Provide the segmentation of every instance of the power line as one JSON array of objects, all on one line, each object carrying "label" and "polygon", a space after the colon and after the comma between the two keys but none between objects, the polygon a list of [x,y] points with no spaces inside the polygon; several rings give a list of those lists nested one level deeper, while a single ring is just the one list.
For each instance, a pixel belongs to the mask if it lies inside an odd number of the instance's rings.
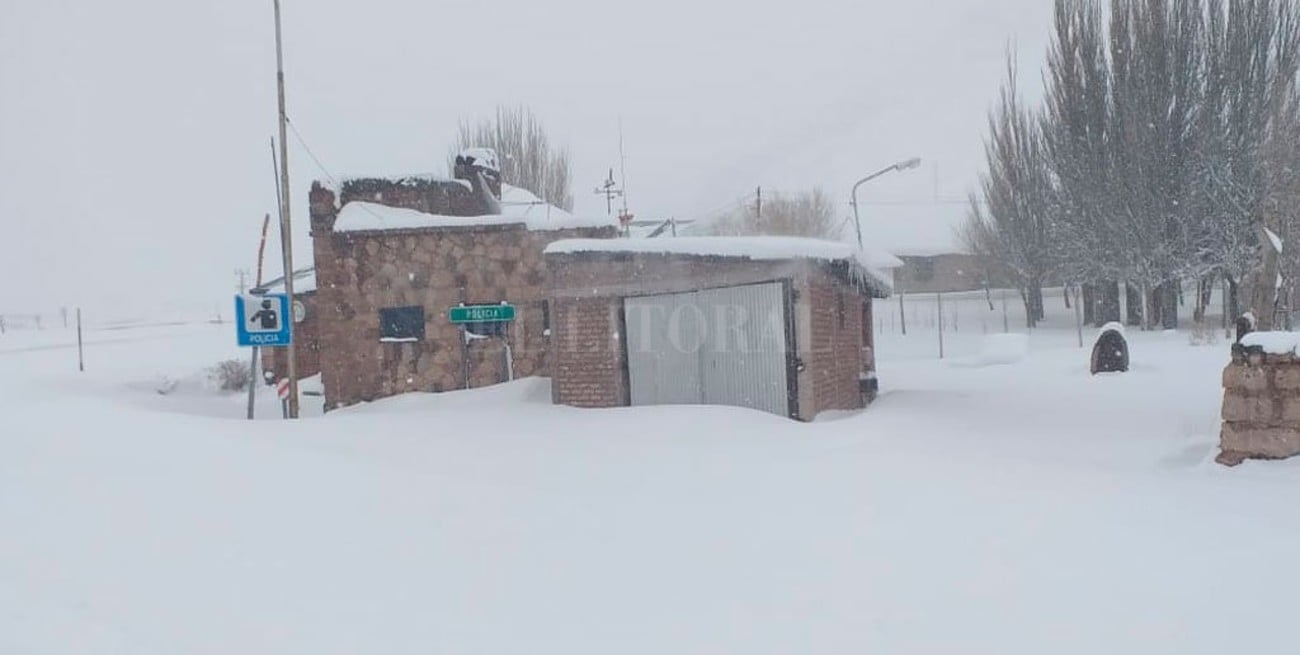
[{"label": "power line", "polygon": [[314,153],[297,129],[293,122],[286,117],[286,121],[298,142],[303,148],[309,157],[334,185],[340,184],[335,177]]}]

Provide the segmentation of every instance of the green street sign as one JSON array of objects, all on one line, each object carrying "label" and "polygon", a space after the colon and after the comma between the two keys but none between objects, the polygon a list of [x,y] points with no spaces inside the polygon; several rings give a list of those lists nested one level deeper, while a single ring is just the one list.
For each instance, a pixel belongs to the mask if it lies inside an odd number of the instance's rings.
[{"label": "green street sign", "polygon": [[514,321],[516,316],[516,307],[508,304],[501,304],[497,305],[481,305],[459,306],[450,308],[448,315],[452,324],[486,322]]}]

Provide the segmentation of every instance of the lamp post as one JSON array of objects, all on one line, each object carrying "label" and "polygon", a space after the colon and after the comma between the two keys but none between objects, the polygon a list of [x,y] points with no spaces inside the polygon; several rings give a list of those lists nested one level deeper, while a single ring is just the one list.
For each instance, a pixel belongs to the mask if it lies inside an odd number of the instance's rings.
[{"label": "lamp post", "polygon": [[895,171],[904,171],[914,169],[920,166],[921,162],[921,158],[912,158],[891,165],[858,181],[852,188],[852,203],[857,240],[860,251],[863,247],[862,235],[858,208],[857,193],[858,188],[863,184],[887,173]]}]

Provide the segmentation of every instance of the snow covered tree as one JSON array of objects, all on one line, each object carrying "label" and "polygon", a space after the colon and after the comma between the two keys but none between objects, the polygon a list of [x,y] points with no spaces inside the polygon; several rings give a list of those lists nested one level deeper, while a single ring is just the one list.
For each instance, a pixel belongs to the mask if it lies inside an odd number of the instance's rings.
[{"label": "snow covered tree", "polygon": [[498,153],[503,183],[526,189],[550,204],[570,211],[574,205],[571,190],[571,167],[567,149],[553,147],[543,127],[531,110],[525,107],[502,107],[497,108],[494,117],[474,123],[462,121],[451,158],[464,149],[476,147],[492,148]]},{"label": "snow covered tree", "polygon": [[1294,188],[1297,148],[1296,76],[1300,65],[1300,21],[1295,4],[1289,0],[1207,0],[1205,100],[1198,131],[1202,142],[1198,183],[1201,219],[1191,263],[1198,267],[1193,273],[1219,275],[1229,283],[1231,313],[1240,313],[1238,288],[1249,286],[1244,295],[1266,330],[1272,318],[1271,300],[1265,299],[1275,287],[1275,274],[1263,285],[1250,284],[1260,268],[1261,227],[1266,225],[1277,234],[1290,232],[1283,218],[1291,213],[1279,209],[1284,204],[1293,208],[1298,200]]},{"label": "snow covered tree", "polygon": [[1024,300],[1028,327],[1033,327],[1044,317],[1043,286],[1058,267],[1060,238],[1055,232],[1055,216],[1060,209],[1047,161],[1047,150],[1040,116],[1024,107],[1018,93],[1016,71],[1008,56],[1008,78],[1002,90],[998,104],[989,117],[989,135],[985,145],[987,169],[981,176],[979,196],[973,197],[968,222],[962,233],[968,247],[976,254],[1000,263],[1016,278]]},{"label": "snow covered tree", "polygon": [[[1021,108],[1009,112],[1005,89],[990,132],[989,173],[981,184],[981,195],[968,232],[972,241],[998,245],[1003,263],[1022,271],[1028,263],[1026,235],[1045,235],[1033,256],[1065,281],[1085,284],[1089,312],[1099,321],[1119,319],[1120,281],[1128,288],[1130,314],[1149,327],[1176,327],[1184,280],[1197,283],[1195,318],[1203,319],[1215,280],[1226,280],[1232,290],[1232,314],[1237,314],[1237,288],[1248,287],[1244,294],[1259,317],[1272,317],[1277,276],[1260,270],[1264,227],[1286,239],[1300,233],[1289,209],[1300,203],[1300,109],[1296,81],[1300,68],[1300,19],[1296,0],[1110,0],[1107,13],[1099,0],[1055,0],[1054,36],[1047,57],[1045,100],[1041,118],[1041,160],[1033,147],[1012,148],[1002,142],[1032,144],[1034,139],[1008,136],[1025,129],[1008,117],[1037,113]],[[1007,207],[1035,206],[1038,225],[1031,234],[1015,228],[1017,211]],[[1284,278],[1297,278],[1300,256],[1281,263]]]},{"label": "snow covered tree", "polygon": [[760,216],[757,204],[742,204],[715,220],[710,227],[710,232],[716,235],[770,235],[799,236],[829,239],[839,238],[840,221],[836,217],[835,205],[826,192],[818,187],[808,191],[790,194],[777,192],[763,199]]},{"label": "snow covered tree", "polygon": [[1105,28],[1099,5],[1089,0],[1055,0],[1054,37],[1048,53],[1044,142],[1060,205],[1055,232],[1060,240],[1060,274],[1067,280],[1084,284],[1085,319],[1099,325],[1120,320],[1119,282],[1125,272],[1111,220],[1115,217],[1111,191],[1109,158],[1113,149],[1109,133],[1109,78]]}]

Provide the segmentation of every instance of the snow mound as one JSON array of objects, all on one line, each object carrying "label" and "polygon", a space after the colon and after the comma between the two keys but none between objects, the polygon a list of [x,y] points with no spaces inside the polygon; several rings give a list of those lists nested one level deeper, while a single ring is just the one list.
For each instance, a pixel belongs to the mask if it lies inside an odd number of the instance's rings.
[{"label": "snow mound", "polygon": [[498,154],[493,148],[479,147],[474,147],[461,150],[458,157],[472,163],[474,165],[496,172],[500,172]]},{"label": "snow mound", "polygon": [[1263,349],[1265,353],[1278,355],[1295,354],[1300,347],[1300,332],[1292,332],[1274,331],[1272,332],[1253,332],[1242,338],[1241,345],[1248,347],[1258,347]]},{"label": "snow mound", "polygon": [[985,336],[982,342],[980,352],[974,356],[953,361],[952,366],[975,368],[994,366],[1012,365],[1022,361],[1027,357],[1029,350],[1028,336],[1023,334],[1010,333]]},{"label": "snow mound", "polygon": [[1122,337],[1126,337],[1126,328],[1122,323],[1113,321],[1108,323],[1107,323],[1100,328],[1098,332],[1098,338],[1102,334],[1111,331],[1117,331]]}]

